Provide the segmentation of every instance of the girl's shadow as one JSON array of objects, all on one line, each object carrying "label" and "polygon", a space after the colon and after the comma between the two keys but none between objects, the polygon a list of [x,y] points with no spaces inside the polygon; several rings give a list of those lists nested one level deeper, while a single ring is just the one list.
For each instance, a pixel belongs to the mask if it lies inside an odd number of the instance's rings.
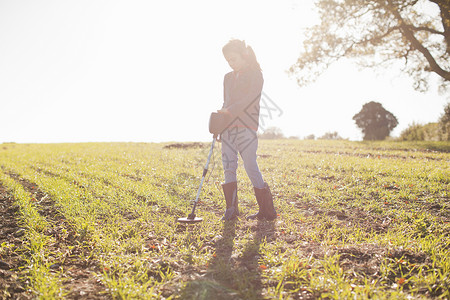
[{"label": "girl's shadow", "polygon": [[254,232],[253,237],[244,247],[242,254],[237,257],[233,257],[233,252],[236,234],[236,221],[223,222],[223,228],[221,237],[215,242],[215,253],[209,262],[207,274],[204,279],[191,281],[186,286],[181,295],[184,299],[213,299],[217,300],[222,299],[262,299],[262,293],[261,270],[259,261],[260,257],[261,244],[265,241],[270,241],[275,235],[275,222],[259,221],[254,225],[251,226]]},{"label": "girl's shadow", "polygon": [[239,260],[240,267],[237,269],[241,270],[239,275],[240,279],[240,285],[243,285],[244,289],[241,286],[240,290],[245,290],[246,294],[241,298],[246,299],[263,299],[262,292],[262,287],[261,272],[264,272],[263,266],[260,261],[261,255],[261,244],[272,241],[275,237],[275,221],[257,221],[256,225],[252,227],[254,229],[253,240],[246,244],[242,254]]}]

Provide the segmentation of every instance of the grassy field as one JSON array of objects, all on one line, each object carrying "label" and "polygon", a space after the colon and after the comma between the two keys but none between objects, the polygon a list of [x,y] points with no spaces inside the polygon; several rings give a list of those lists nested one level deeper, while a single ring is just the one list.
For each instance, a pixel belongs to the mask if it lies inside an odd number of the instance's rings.
[{"label": "grassy field", "polygon": [[256,211],[257,207],[250,182],[241,165],[238,172],[241,218],[235,222],[220,222],[224,204],[220,183],[223,179],[219,144],[216,148],[208,179],[203,188],[197,214],[205,220],[197,225],[176,224],[177,218],[187,216],[195,196],[209,149],[209,143],[159,144],[121,143],[52,144],[0,144],[0,298],[23,299],[312,299],[320,298],[337,299],[411,299],[450,298],[450,202],[449,198],[450,166],[450,143],[409,143],[387,142],[374,143],[339,141],[262,140],[258,151],[260,168],[272,191],[279,216],[275,221],[246,221],[244,216]]}]

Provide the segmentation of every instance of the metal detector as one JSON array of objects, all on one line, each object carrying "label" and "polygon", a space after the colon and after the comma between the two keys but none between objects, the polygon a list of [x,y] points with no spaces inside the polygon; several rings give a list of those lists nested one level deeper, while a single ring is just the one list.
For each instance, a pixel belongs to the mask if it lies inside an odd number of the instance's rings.
[{"label": "metal detector", "polygon": [[214,134],[213,139],[210,150],[205,167],[204,168],[202,177],[193,206],[191,213],[186,217],[184,218],[178,218],[178,222],[182,223],[189,224],[197,223],[203,221],[203,219],[198,217],[196,217],[195,212],[196,207],[199,200],[199,198],[204,180],[208,171],[208,168],[213,151],[215,143],[217,136],[218,135]]}]

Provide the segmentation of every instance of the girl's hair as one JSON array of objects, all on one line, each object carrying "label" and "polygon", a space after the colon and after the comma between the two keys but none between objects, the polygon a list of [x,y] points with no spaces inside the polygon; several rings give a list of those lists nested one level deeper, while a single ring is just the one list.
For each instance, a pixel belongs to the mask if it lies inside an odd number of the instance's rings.
[{"label": "girl's hair", "polygon": [[260,66],[256,58],[256,56],[252,48],[248,45],[246,45],[245,41],[236,39],[231,39],[224,47],[223,45],[222,51],[224,55],[232,52],[240,54],[247,62],[250,66],[251,67],[256,69],[261,70]]}]

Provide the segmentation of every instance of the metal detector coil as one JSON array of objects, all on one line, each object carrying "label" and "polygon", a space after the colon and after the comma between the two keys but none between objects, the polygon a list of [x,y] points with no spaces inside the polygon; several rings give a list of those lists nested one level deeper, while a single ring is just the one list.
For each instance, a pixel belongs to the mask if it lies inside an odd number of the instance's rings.
[{"label": "metal detector coil", "polygon": [[203,219],[198,217],[191,218],[187,217],[183,218],[178,218],[177,222],[178,221],[180,223],[191,224],[201,222],[203,221]]}]

